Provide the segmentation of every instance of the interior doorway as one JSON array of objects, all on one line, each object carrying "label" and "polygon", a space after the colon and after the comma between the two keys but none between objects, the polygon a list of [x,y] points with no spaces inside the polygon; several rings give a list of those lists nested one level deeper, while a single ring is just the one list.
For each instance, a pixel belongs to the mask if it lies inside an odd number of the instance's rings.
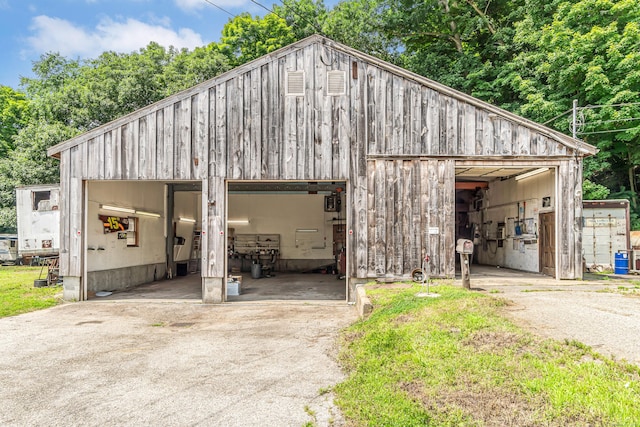
[{"label": "interior doorway", "polygon": [[556,252],[555,249],[555,213],[553,212],[540,214],[540,273],[554,277],[556,276],[555,259]]}]

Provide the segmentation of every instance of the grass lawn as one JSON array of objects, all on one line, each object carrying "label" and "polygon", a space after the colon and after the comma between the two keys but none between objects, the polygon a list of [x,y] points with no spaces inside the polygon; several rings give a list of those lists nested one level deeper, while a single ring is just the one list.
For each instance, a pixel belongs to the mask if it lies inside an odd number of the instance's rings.
[{"label": "grass lawn", "polygon": [[336,400],[349,424],[359,426],[416,426],[435,425],[493,426],[640,425],[640,369],[633,365],[615,361],[599,355],[579,342],[562,342],[538,337],[515,326],[500,312],[507,302],[497,297],[441,284],[431,290],[440,294],[440,298],[416,298],[419,286],[412,285],[405,287],[367,289],[375,308],[369,318],[353,325],[343,332],[340,359],[348,374],[348,379],[335,387]]},{"label": "grass lawn", "polygon": [[[53,306],[59,303],[61,298],[58,296],[63,291],[61,286],[44,287],[40,288],[34,287],[34,280],[39,278],[41,267],[12,266],[0,266],[0,318],[19,314]],[[46,266],[43,273],[43,279],[46,272]]]}]

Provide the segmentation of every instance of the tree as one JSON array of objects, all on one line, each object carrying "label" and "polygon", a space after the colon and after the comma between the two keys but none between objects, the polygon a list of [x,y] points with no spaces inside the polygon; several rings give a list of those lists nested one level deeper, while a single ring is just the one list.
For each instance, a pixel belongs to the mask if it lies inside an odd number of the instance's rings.
[{"label": "tree", "polygon": [[17,134],[26,124],[29,118],[29,103],[24,94],[13,89],[7,86],[0,86],[0,158],[4,157],[15,147],[14,139]]},{"label": "tree", "polygon": [[220,49],[228,58],[231,65],[236,66],[246,63],[294,42],[296,38],[292,29],[284,19],[272,13],[267,14],[263,18],[253,17],[248,13],[242,13],[231,20],[223,27],[220,43]]},{"label": "tree", "polygon": [[389,34],[387,24],[389,17],[385,13],[381,0],[353,0],[338,3],[329,13],[323,27],[325,34],[332,39],[387,61],[399,64],[401,57],[398,49],[398,39],[393,35]]},{"label": "tree", "polygon": [[[571,108],[572,99],[577,99],[581,107],[588,107],[581,110],[582,126],[578,135],[601,150],[597,157],[586,160],[585,176],[596,183],[605,185],[615,193],[627,188],[634,209],[638,209],[637,169],[640,165],[640,103],[640,51],[640,4],[631,0],[581,0],[574,3],[561,3],[551,22],[540,25],[529,16],[517,25],[514,41],[521,51],[503,71],[501,82],[515,93],[521,102],[519,113],[541,122]],[[567,118],[551,123],[564,132],[568,131]]]},{"label": "tree", "polygon": [[323,28],[327,19],[328,12],[324,4],[323,0],[282,0],[282,6],[275,5],[273,10],[276,15],[282,17],[291,28],[296,40],[302,39],[312,35],[325,32]]},{"label": "tree", "polygon": [[0,159],[0,211],[0,230],[7,232],[15,232],[16,227],[15,194],[15,188],[19,186],[59,182],[59,168],[58,161],[47,156],[47,149],[56,144],[77,135],[78,131],[58,123],[48,124],[42,121],[33,121],[20,131],[15,140],[15,149],[9,152],[8,156]]}]

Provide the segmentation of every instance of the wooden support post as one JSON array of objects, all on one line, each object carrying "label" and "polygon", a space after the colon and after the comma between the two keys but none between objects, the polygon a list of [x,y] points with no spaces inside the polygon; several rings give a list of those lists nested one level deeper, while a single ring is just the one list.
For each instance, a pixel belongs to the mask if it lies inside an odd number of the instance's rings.
[{"label": "wooden support post", "polygon": [[464,253],[460,253],[461,263],[462,284],[465,289],[470,289],[470,275],[469,254]]}]

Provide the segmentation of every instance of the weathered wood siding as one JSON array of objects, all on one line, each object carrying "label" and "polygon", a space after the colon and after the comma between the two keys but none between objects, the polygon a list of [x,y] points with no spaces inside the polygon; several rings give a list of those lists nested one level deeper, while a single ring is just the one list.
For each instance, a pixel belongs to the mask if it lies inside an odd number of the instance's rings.
[{"label": "weathered wood siding", "polygon": [[558,168],[558,205],[556,225],[557,233],[556,240],[558,244],[558,252],[557,257],[558,263],[557,276],[561,279],[571,279],[582,278],[582,209],[583,205],[582,194],[582,160],[573,158],[562,161]]},{"label": "weathered wood siding", "polygon": [[368,205],[369,209],[368,230],[368,269],[370,277],[408,277],[413,269],[421,267],[424,256],[428,254],[431,260],[431,275],[452,277],[455,272],[454,231],[454,199],[455,177],[454,161],[450,159],[434,160],[376,160],[368,162]]},{"label": "weathered wood siding", "polygon": [[[208,277],[224,277],[225,248],[224,224],[226,180],[347,180],[350,277],[405,276],[420,263],[423,248],[434,257],[435,275],[453,275],[453,234],[454,158],[527,159],[569,158],[574,153],[553,137],[492,108],[484,108],[479,101],[431,86],[418,78],[344,49],[337,49],[320,39],[288,47],[61,144],[56,151],[61,157],[61,184],[64,193],[70,195],[62,205],[62,275],[80,275],[82,250],[77,231],[82,229],[82,180],[194,180],[203,181],[203,223],[207,225],[203,274]],[[338,69],[346,73],[345,95],[327,95],[327,72]],[[300,96],[285,95],[287,72],[304,70],[304,94]],[[566,178],[563,200],[578,177]],[[441,234],[427,235],[430,226],[439,228]],[[565,217],[575,210],[569,204],[563,210]],[[572,246],[562,250],[571,259]]]}]

